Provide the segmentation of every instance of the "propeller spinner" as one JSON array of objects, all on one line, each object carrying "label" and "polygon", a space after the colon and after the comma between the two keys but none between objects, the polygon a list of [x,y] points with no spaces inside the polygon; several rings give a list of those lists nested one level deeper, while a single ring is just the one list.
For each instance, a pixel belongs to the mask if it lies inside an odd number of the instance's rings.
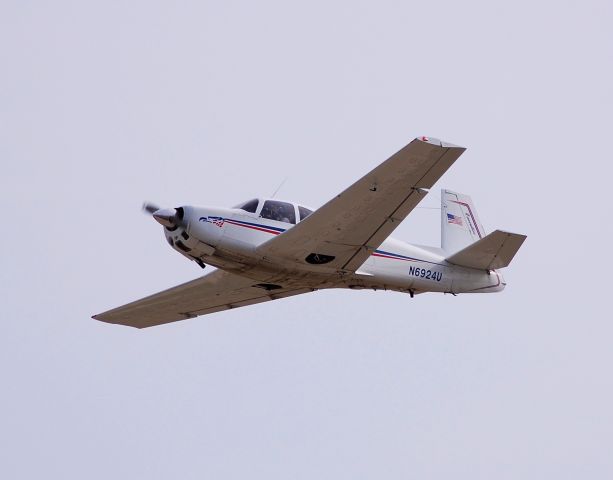
[{"label": "propeller spinner", "polygon": [[178,226],[183,217],[183,208],[169,209],[170,208],[162,209],[153,203],[145,202],[142,208],[145,213],[152,215],[155,220],[162,225],[168,228],[172,228]]}]

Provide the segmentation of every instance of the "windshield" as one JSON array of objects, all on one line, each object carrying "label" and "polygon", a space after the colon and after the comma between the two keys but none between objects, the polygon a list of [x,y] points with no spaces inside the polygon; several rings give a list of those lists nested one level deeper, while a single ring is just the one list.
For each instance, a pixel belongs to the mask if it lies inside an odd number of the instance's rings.
[{"label": "windshield", "polygon": [[294,205],[289,203],[277,201],[269,200],[265,202],[259,217],[287,223],[296,224],[296,219]]}]

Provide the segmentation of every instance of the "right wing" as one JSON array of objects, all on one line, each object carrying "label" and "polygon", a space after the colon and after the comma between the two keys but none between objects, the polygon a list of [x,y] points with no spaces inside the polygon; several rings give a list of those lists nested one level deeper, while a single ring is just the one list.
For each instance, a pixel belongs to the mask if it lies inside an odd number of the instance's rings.
[{"label": "right wing", "polygon": [[311,287],[295,287],[285,288],[275,285],[260,283],[254,280],[221,270],[217,270],[212,273],[183,284],[94,316],[92,318],[109,323],[118,324],[139,328],[143,328],[191,318],[202,315],[240,307],[314,291]]},{"label": "right wing", "polygon": [[348,272],[356,271],[427,194],[427,190],[441,177],[465,149],[436,139],[421,137],[413,141],[295,226],[258,247],[258,251],[263,257],[282,258],[305,265],[309,263],[317,265],[316,269],[321,272],[343,271]]}]

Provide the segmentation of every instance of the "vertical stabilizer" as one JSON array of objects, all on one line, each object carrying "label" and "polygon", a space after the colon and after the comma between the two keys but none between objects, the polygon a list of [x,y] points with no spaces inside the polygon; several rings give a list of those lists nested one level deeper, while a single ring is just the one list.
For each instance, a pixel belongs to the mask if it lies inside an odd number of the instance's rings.
[{"label": "vertical stabilizer", "polygon": [[462,194],[443,189],[441,192],[441,248],[449,254],[455,253],[459,251],[486,236],[485,232],[478,217],[476,210],[470,197]]}]

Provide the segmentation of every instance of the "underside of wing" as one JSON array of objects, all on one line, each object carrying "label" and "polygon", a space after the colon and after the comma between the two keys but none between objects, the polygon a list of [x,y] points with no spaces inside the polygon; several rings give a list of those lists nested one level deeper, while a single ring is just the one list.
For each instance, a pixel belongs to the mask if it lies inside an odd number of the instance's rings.
[{"label": "underside of wing", "polygon": [[430,138],[422,137],[416,139],[330,201],[293,228],[263,244],[258,250],[262,256],[281,258],[304,265],[310,264],[322,269],[351,272],[356,271],[425,196],[433,185],[466,149]]},{"label": "underside of wing", "polygon": [[198,316],[310,292],[315,289],[297,287],[287,288],[277,285],[261,283],[251,279],[220,270],[216,270],[210,274],[197,279],[125,305],[94,316],[93,318],[101,321],[140,328],[144,328],[171,322],[188,319]]}]

